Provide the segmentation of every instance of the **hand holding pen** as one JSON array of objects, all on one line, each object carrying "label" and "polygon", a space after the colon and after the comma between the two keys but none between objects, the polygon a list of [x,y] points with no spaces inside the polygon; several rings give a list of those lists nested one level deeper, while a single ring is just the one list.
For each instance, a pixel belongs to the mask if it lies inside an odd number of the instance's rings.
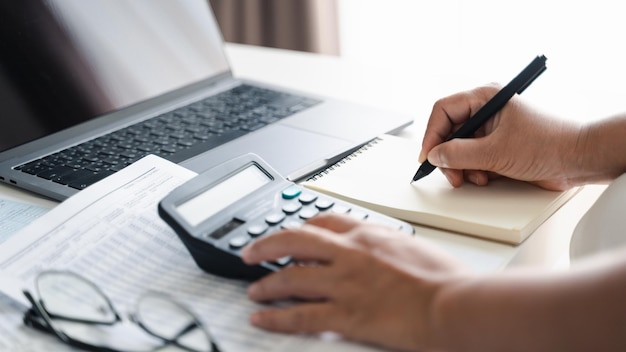
[{"label": "hand holding pen", "polygon": [[[545,63],[547,58],[542,55],[534,59],[525,69],[500,91],[470,118],[455,132],[445,141],[458,138],[469,138],[494,115],[512,98],[515,93],[519,94],[533,82],[546,68]],[[417,171],[410,182],[414,182],[431,173],[436,167],[426,160]]]}]

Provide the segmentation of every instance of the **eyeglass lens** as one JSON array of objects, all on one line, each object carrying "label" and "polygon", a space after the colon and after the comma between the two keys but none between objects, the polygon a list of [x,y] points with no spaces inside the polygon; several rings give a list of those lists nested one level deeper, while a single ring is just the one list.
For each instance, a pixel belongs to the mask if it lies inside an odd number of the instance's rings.
[{"label": "eyeglass lens", "polygon": [[185,308],[176,302],[165,298],[159,295],[149,294],[141,297],[137,304],[136,311],[136,317],[146,330],[155,335],[170,340],[176,340],[178,344],[190,349],[200,351],[208,351],[211,349],[210,340],[201,324],[193,314]]},{"label": "eyeglass lens", "polygon": [[107,297],[99,288],[89,281],[70,272],[42,272],[37,281],[37,289],[41,303],[52,319],[55,328],[73,339],[82,343],[125,351],[151,351],[165,344],[170,344],[173,349],[204,352],[211,352],[211,341],[207,332],[195,316],[183,306],[163,295],[152,293],[142,296],[137,303],[134,315],[135,325],[126,319],[118,321],[116,313]]},{"label": "eyeglass lens", "polygon": [[90,282],[78,276],[65,272],[44,272],[39,277],[37,281],[37,290],[45,309],[50,315],[69,319],[105,323],[113,323],[116,319],[115,313],[105,295],[94,285]]}]

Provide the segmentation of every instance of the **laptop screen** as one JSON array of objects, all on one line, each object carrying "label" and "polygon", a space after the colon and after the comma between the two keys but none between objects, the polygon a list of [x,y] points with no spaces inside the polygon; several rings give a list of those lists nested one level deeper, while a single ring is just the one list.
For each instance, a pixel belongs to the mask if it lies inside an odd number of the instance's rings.
[{"label": "laptop screen", "polygon": [[0,124],[0,150],[5,150],[115,110],[230,70],[223,52],[221,34],[206,0],[30,0],[26,1],[0,1]]}]

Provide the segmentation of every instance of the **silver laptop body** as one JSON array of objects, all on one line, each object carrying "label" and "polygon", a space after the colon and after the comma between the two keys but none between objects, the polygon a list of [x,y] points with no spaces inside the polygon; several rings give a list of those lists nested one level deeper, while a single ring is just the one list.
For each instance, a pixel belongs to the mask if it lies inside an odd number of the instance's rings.
[{"label": "silver laptop body", "polygon": [[[154,152],[199,173],[219,163],[248,152],[257,153],[286,177],[296,180],[328,165],[355,148],[382,133],[398,131],[413,122],[411,117],[323,97],[317,97],[255,82],[245,82],[233,76],[223,51],[223,41],[208,2],[204,0],[30,0],[1,2],[0,10],[4,19],[0,25],[2,49],[0,67],[0,181],[61,201],[88,185],[63,181],[86,172],[103,177],[101,166],[115,165],[118,170],[139,157],[123,148],[163,141],[177,151],[167,154],[167,146],[158,145]],[[216,99],[242,89],[267,93],[284,116],[274,117],[257,104],[248,111],[247,94],[234,103],[224,103]],[[234,124],[218,111],[225,106],[235,110],[243,127],[234,138],[221,140],[220,131]],[[174,119],[181,131],[164,136],[159,132],[140,136],[136,131],[159,124],[166,117]],[[217,127],[211,122],[189,124],[188,109],[199,115],[218,115]],[[52,163],[61,160],[69,176],[64,179]],[[111,140],[120,142],[121,146],[101,155]],[[82,156],[94,162],[82,170],[78,159]],[[243,115],[264,123],[241,122]],[[89,145],[91,149],[83,154],[83,145]],[[211,128],[211,134],[200,128]]]}]

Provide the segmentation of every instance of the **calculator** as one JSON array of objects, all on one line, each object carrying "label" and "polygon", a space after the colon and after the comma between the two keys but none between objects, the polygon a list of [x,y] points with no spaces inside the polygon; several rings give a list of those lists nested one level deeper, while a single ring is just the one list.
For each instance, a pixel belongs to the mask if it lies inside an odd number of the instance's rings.
[{"label": "calculator", "polygon": [[246,265],[240,257],[241,250],[247,245],[282,228],[298,226],[319,214],[329,212],[340,213],[370,222],[389,226],[410,235],[414,232],[413,227],[407,223],[316,191],[310,190],[285,179],[256,154],[245,154],[202,173],[175,189],[158,203],[158,211],[161,218],[176,232],[199,267],[207,272],[229,278],[253,280],[291,264],[291,258],[287,257],[271,262],[264,262],[257,265]]}]

